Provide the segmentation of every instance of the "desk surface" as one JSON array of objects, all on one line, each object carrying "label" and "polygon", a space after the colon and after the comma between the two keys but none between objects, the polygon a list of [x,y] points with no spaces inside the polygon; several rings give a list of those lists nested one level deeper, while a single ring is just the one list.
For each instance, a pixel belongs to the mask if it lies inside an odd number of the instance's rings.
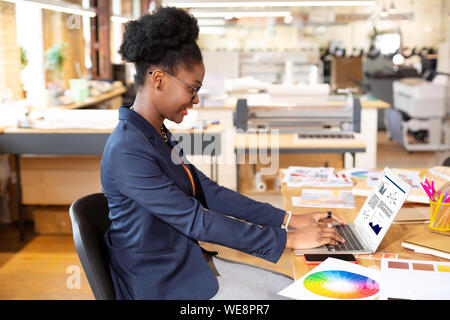
[{"label": "desk surface", "polygon": [[[27,128],[9,127],[5,127],[0,133],[7,134],[47,134],[51,133],[56,134],[70,134],[74,133],[79,134],[87,133],[91,134],[95,133],[102,134],[107,133],[107,134],[111,133],[114,129],[43,129]],[[222,133],[223,129],[223,126],[219,124],[210,125],[203,129],[183,129],[169,130],[174,134],[197,133]]]},{"label": "desk surface", "polygon": [[[398,258],[403,259],[428,260],[441,261],[448,261],[446,259],[431,255],[415,253],[414,251],[404,248],[400,245],[402,241],[424,233],[429,231],[428,223],[415,223],[413,224],[392,224],[378,248],[376,252],[393,253],[398,253]],[[356,217],[366,198],[364,197],[355,197],[355,203],[356,209],[335,209],[305,208],[292,206],[291,197],[300,195],[302,188],[296,187],[288,187],[284,182],[281,187],[284,209],[290,211],[294,214],[302,214],[314,211],[331,211],[339,216],[348,222],[353,221]],[[295,280],[300,278],[315,267],[308,265],[304,262],[303,256],[296,256],[292,251],[292,259],[293,271]],[[378,268],[380,267],[380,260],[364,259],[360,259],[359,264],[363,266]],[[420,170],[422,175],[432,176],[427,169],[413,169]],[[280,178],[282,182],[284,175],[280,169]],[[347,187],[339,189],[351,189],[351,187]]]},{"label": "desk surface", "polygon": [[[104,130],[84,129],[34,129],[11,127],[4,130],[3,134],[0,134],[0,153],[23,154],[59,154],[72,155],[76,154],[89,155],[97,155],[102,154],[106,142],[113,129]],[[222,125],[211,125],[204,129],[178,130],[172,130],[174,137],[190,135],[201,135],[202,148],[202,152],[207,144],[214,143],[218,143],[218,148],[214,151],[220,155],[220,139],[223,129]],[[192,154],[187,150],[187,154]],[[213,140],[212,137],[218,137]]]},{"label": "desk surface", "polygon": [[273,136],[264,134],[250,133],[237,133],[235,139],[235,150],[242,150],[266,148],[268,150],[272,150],[272,148],[279,148],[281,152],[296,151],[300,150],[307,151],[308,149],[317,152],[317,149],[323,149],[322,152],[329,152],[333,150],[337,152],[364,152],[366,147],[365,143],[357,133],[354,139],[332,138],[314,138],[297,140],[294,133],[282,133],[277,136]]}]

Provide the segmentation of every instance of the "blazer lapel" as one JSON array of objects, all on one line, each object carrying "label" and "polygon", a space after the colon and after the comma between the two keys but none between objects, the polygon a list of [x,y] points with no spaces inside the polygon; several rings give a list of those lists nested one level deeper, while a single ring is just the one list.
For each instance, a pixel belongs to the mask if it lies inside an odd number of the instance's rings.
[{"label": "blazer lapel", "polygon": [[170,148],[160,135],[154,137],[153,142],[155,147],[163,158],[166,159],[165,164],[169,167],[166,173],[171,179],[175,181],[178,186],[189,195],[194,196],[191,183],[189,177],[181,164],[180,160],[188,167],[186,158],[184,156],[184,152],[172,135],[164,126],[169,142],[173,149]]},{"label": "blazer lapel", "polygon": [[[145,135],[156,150],[165,160],[164,163],[161,164],[165,172],[184,192],[193,196],[192,186],[186,172],[178,159],[173,153],[168,145],[164,141],[159,133],[150,123],[137,113],[129,109],[131,105],[126,105],[119,108],[119,119],[129,121],[139,128]],[[163,127],[167,133],[167,136],[172,146],[174,146],[174,151],[177,152],[179,158],[185,163],[187,163],[182,150],[177,144],[177,142],[172,136],[165,126]]]}]

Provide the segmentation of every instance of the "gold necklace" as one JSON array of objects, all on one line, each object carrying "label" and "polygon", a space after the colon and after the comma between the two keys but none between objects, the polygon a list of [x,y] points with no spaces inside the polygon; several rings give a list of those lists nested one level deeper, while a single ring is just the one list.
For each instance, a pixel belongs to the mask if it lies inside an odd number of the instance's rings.
[{"label": "gold necklace", "polygon": [[166,133],[163,128],[163,126],[162,124],[160,129],[162,137],[164,141],[164,142],[168,142],[168,139]]},{"label": "gold necklace", "polygon": [[[162,124],[160,130],[161,134],[162,138],[163,138],[164,142],[168,142],[168,139],[166,133],[163,128],[163,126]],[[132,106],[131,105],[130,110],[135,111],[134,107]]]}]

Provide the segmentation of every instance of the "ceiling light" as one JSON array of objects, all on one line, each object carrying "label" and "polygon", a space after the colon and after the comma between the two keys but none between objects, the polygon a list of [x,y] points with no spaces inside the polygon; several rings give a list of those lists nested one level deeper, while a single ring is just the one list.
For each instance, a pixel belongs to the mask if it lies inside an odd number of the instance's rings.
[{"label": "ceiling light", "polygon": [[212,1],[204,2],[193,2],[185,1],[183,2],[175,0],[173,1],[168,0],[164,1],[165,6],[166,5],[185,8],[217,8],[221,7],[225,8],[238,7],[306,7],[337,6],[376,6],[376,1],[306,1],[270,1],[266,2],[262,1],[239,1],[217,2]]},{"label": "ceiling light", "polygon": [[394,6],[394,2],[395,1],[391,0],[390,8],[388,9],[388,13],[391,14],[395,14],[397,10],[396,9],[395,4]]},{"label": "ceiling light", "polygon": [[63,1],[49,0],[3,0],[3,1],[15,3],[22,3],[39,7],[39,8],[66,13],[91,17],[96,17],[96,12],[92,9],[85,9],[78,5]]},{"label": "ceiling light", "polygon": [[204,18],[221,17],[227,19],[237,18],[256,17],[287,17],[291,16],[290,11],[191,11],[190,13],[194,16],[198,18]]},{"label": "ceiling light", "polygon": [[116,22],[125,23],[131,20],[134,20],[134,17],[125,16],[119,15],[115,15],[111,16],[111,21]]},{"label": "ceiling light", "polygon": [[384,18],[388,16],[389,14],[387,10],[386,9],[385,3],[383,3],[383,5],[382,9],[379,14],[380,16],[380,17]]},{"label": "ceiling light", "polygon": [[222,26],[226,24],[225,20],[221,19],[198,19],[198,25],[201,26]]},{"label": "ceiling light", "polygon": [[209,34],[222,35],[226,32],[224,27],[212,26],[200,26],[200,34]]}]

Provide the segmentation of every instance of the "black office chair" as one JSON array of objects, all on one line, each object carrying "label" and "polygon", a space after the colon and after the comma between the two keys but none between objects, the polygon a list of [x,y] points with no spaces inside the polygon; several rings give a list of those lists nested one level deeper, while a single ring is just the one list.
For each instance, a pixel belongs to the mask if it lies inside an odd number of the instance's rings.
[{"label": "black office chair", "polygon": [[115,295],[114,287],[109,269],[107,249],[103,239],[103,235],[109,227],[110,223],[108,216],[109,210],[107,200],[103,193],[95,193],[83,197],[75,201],[70,207],[69,211],[72,224],[73,235],[75,247],[85,273],[94,296],[98,300],[115,300]]},{"label": "black office chair", "polygon": [[446,158],[448,159],[445,159],[442,165],[445,166],[450,166],[450,157]]}]

